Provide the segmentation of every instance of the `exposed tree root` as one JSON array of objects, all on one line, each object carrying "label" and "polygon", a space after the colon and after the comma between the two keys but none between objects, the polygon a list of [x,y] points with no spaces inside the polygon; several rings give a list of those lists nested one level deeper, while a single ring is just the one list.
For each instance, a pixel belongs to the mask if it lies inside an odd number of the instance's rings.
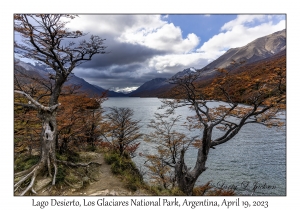
[{"label": "exposed tree root", "polygon": [[40,170],[44,164],[41,161],[39,164],[35,165],[29,169],[15,174],[15,177],[19,177],[23,175],[25,175],[14,185],[15,191],[14,189],[15,193],[19,188],[26,180],[30,179],[30,182],[26,189],[20,193],[21,196],[25,195],[29,190],[36,194],[36,193],[33,188],[34,183],[38,174]]},{"label": "exposed tree root", "polygon": [[[93,164],[100,166],[103,164],[95,162],[83,163],[74,163],[66,161],[58,160],[56,160],[52,162],[54,170],[54,172],[52,175],[51,168],[51,162],[49,158],[47,161],[41,161],[37,164],[33,166],[29,169],[16,173],[15,173],[14,177],[17,178],[21,177],[21,178],[14,186],[15,190],[13,191],[15,192],[19,190],[21,185],[30,179],[30,183],[28,185],[25,190],[24,190],[19,194],[22,196],[26,194],[26,193],[30,191],[35,194],[37,194],[35,190],[33,188],[37,176],[41,170],[41,169],[45,167],[45,162],[47,162],[47,166],[49,176],[52,177],[52,185],[55,185],[56,181],[57,171],[58,171],[56,162],[63,164],[67,166],[78,167],[87,167]],[[81,187],[76,187],[69,183],[65,181],[65,183],[75,188],[79,188]]]},{"label": "exposed tree root", "polygon": [[57,171],[57,166],[56,162],[53,163],[54,169],[54,174],[52,182],[52,185],[55,185],[56,181]]},{"label": "exposed tree root", "polygon": [[28,169],[14,174],[14,178],[15,176],[16,178],[21,176],[25,176],[23,175],[27,174],[33,170],[37,165],[38,164],[34,165],[30,168]]},{"label": "exposed tree root", "polygon": [[34,170],[31,171],[31,172],[26,175],[27,176],[22,177],[22,179],[15,184],[14,187],[18,187],[25,181],[29,178],[31,177],[34,172]]},{"label": "exposed tree root", "polygon": [[48,158],[47,161],[48,172],[50,177],[52,177],[51,171],[51,167],[50,158]]},{"label": "exposed tree root", "polygon": [[35,192],[33,189],[33,186],[36,178],[37,172],[37,170],[35,170],[31,179],[31,181],[27,188],[20,194],[22,196],[26,194],[29,190],[31,190]]}]

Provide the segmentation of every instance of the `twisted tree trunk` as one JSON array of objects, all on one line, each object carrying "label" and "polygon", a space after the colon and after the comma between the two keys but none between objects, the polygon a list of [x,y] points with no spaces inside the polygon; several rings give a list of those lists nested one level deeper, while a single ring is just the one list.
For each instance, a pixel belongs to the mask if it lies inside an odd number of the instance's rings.
[{"label": "twisted tree trunk", "polygon": [[210,147],[211,141],[212,129],[214,128],[211,126],[206,126],[204,129],[203,133],[202,144],[198,150],[197,160],[195,166],[193,170],[189,170],[186,165],[184,159],[185,154],[185,150],[183,149],[180,156],[180,161],[177,162],[175,166],[175,170],[176,178],[179,189],[187,195],[192,195],[193,193],[193,189],[198,178],[207,168],[205,165],[206,163]]},{"label": "twisted tree trunk", "polygon": [[[34,185],[37,177],[40,173],[44,173],[45,169],[48,169],[48,174],[52,179],[52,185],[55,185],[56,181],[57,171],[57,163],[59,163],[70,166],[80,166],[85,167],[91,164],[95,164],[99,165],[98,163],[92,162],[86,164],[80,163],[76,163],[76,164],[65,161],[61,161],[56,159],[56,142],[57,134],[56,111],[57,105],[50,107],[39,106],[40,104],[31,98],[35,107],[39,110],[39,115],[42,120],[42,129],[40,137],[41,142],[40,153],[40,159],[38,163],[30,168],[21,172],[15,173],[15,178],[20,178],[14,186],[16,192],[19,188],[26,180],[30,179],[30,182],[26,189],[21,192],[20,195],[24,195],[31,190],[31,192],[36,193],[34,189]],[[24,95],[28,98],[26,93],[19,91],[14,92],[20,93]]]},{"label": "twisted tree trunk", "polygon": [[53,165],[54,169],[52,184],[55,185],[56,176],[57,172],[56,157],[56,145],[55,147],[56,142],[57,132],[56,115],[56,111],[52,112],[42,113],[42,115],[43,120],[42,124],[41,141],[41,149],[40,153],[41,155],[40,162],[44,163],[47,162],[49,175],[52,176],[51,169],[51,165]]},{"label": "twisted tree trunk", "polygon": [[[29,107],[38,110],[40,118],[42,119],[42,124],[40,156],[41,156],[39,163],[27,170],[20,172],[14,175],[21,178],[15,185],[15,191],[19,188],[22,183],[31,178],[30,185],[20,194],[23,195],[30,190],[34,192],[33,187],[36,177],[46,165],[49,173],[53,178],[52,183],[54,186],[57,172],[55,152],[56,148],[57,139],[56,110],[58,106],[58,99],[63,85],[75,67],[80,65],[85,62],[91,60],[94,55],[99,54],[104,54],[106,46],[103,46],[104,39],[92,35],[88,41],[82,40],[77,45],[75,41],[64,42],[67,40],[81,38],[87,34],[80,31],[70,31],[65,27],[68,22],[66,19],[73,19],[77,16],[72,15],[48,14],[31,15],[19,14],[14,14],[14,26],[15,32],[19,33],[24,38],[21,43],[15,41],[14,46],[22,51],[24,57],[38,61],[43,63],[50,67],[55,71],[54,75],[49,74],[49,79],[54,81],[49,86],[42,82],[40,83],[47,88],[48,93],[35,99],[23,91],[20,85],[15,93],[21,94],[29,100],[30,104],[17,104],[25,107]],[[44,106],[38,102],[40,97],[49,96],[48,107]],[[54,168],[54,172],[51,171],[52,165]]]},{"label": "twisted tree trunk", "polygon": [[[34,99],[29,95],[25,92],[16,90],[15,93],[21,94],[25,97],[30,101],[30,106],[35,109],[39,111],[39,116],[42,121],[42,129],[40,137],[41,144],[40,151],[40,159],[38,163],[29,169],[15,174],[15,178],[21,177],[19,181],[14,185],[16,191],[27,179],[31,178],[30,184],[28,185],[26,189],[22,191],[20,195],[25,195],[30,189],[34,194],[35,192],[33,188],[37,176],[47,165],[49,176],[53,177],[52,184],[55,185],[56,178],[57,172],[57,167],[55,151],[55,146],[57,134],[56,110],[59,105],[60,104],[56,104],[48,107],[44,106]],[[52,165],[55,171],[52,174]],[[51,100],[57,103],[57,99]]]}]

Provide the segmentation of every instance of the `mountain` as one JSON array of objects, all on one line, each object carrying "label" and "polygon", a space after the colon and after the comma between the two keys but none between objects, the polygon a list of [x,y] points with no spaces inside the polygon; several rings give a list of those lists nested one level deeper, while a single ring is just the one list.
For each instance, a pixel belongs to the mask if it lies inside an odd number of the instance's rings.
[{"label": "mountain", "polygon": [[156,78],[147,82],[142,85],[137,89],[128,94],[131,97],[156,97],[157,93],[158,92],[156,92],[159,88],[164,87],[164,89],[168,89],[167,86],[171,85],[168,83],[166,78]]},{"label": "mountain", "polygon": [[91,96],[98,95],[102,95],[100,94],[106,91],[107,91],[107,96],[110,97],[126,97],[126,95],[122,93],[118,93],[113,91],[108,91],[105,89],[96,85],[93,85],[87,82],[83,79],[72,74],[72,75],[69,76],[69,80],[64,84],[67,85],[79,85],[81,86],[80,90],[86,93]]},{"label": "mountain", "polygon": [[[173,87],[173,85],[169,84],[167,80],[167,78],[156,78],[147,82],[142,85],[137,89],[129,94],[127,94],[131,97],[157,97],[157,95],[160,95],[165,93]],[[181,77],[187,74],[192,72],[196,72],[196,69],[192,67],[190,68],[184,69],[184,70],[179,72],[172,77]]]},{"label": "mountain", "polygon": [[184,69],[184,70],[179,72],[172,76],[173,77],[181,77],[186,75],[192,73],[196,72],[196,69],[193,67],[189,67],[191,68]]},{"label": "mountain", "polygon": [[[275,84],[285,93],[286,85],[285,79],[286,71],[286,49],[276,54],[267,58],[247,64],[238,67],[230,71],[230,80],[231,82],[230,91],[234,91],[228,94],[234,97],[239,97],[234,100],[238,100],[240,104],[241,103],[247,104],[249,99],[249,98],[253,98],[253,92],[246,90],[255,88],[254,89],[263,84],[266,87],[274,85],[274,81],[280,79],[280,83]],[[199,80],[195,81],[194,86],[200,88],[201,92],[205,94],[206,93],[211,92],[213,84],[216,84],[213,77],[203,80]],[[224,95],[221,91],[217,91],[212,95],[208,94],[206,97],[213,100],[224,100]],[[174,98],[178,97],[178,91],[170,91],[165,94],[158,97],[165,98]],[[272,92],[267,93],[271,96],[275,93],[271,91]]]},{"label": "mountain", "polygon": [[[242,65],[246,65],[257,62],[270,59],[274,59],[279,56],[285,55],[286,47],[286,31],[285,29],[274,33],[257,39],[253,41],[242,47],[234,48],[230,49],[225,53],[221,56],[206,66],[199,70],[203,72],[201,80],[209,80],[213,78],[217,72],[214,68],[228,68],[233,60],[238,62],[240,61],[244,61],[246,62]],[[169,94],[167,93],[173,86],[167,83],[166,79],[157,78],[147,82],[141,86],[135,91],[128,95],[130,96],[143,97],[164,97]],[[188,73],[197,71],[192,67],[179,72],[171,77],[179,77],[183,76]]]},{"label": "mountain", "polygon": [[207,74],[215,72],[215,68],[225,68],[229,67],[232,60],[239,62],[240,61],[245,61],[245,63],[249,64],[253,62],[261,60],[272,56],[286,49],[286,29],[274,33],[257,39],[253,41],[242,47],[234,48],[230,49],[224,54],[214,61],[209,64],[200,70],[204,70]]},{"label": "mountain", "polygon": [[[108,91],[101,87],[94,85],[91,84],[87,82],[83,79],[73,74],[72,74],[67,78],[69,79],[65,82],[64,86],[71,85],[79,85],[80,89],[79,90],[84,92],[86,93],[90,96],[95,96],[100,95],[104,92],[107,91],[107,96],[110,97],[124,97],[128,96],[122,93],[118,93],[113,91]],[[48,80],[50,75],[55,73],[53,69],[49,68],[47,68],[47,66],[40,63],[35,63],[35,66],[30,63],[26,63],[18,59],[15,59],[15,69],[24,73],[28,74],[33,75],[36,77],[40,77]]]}]

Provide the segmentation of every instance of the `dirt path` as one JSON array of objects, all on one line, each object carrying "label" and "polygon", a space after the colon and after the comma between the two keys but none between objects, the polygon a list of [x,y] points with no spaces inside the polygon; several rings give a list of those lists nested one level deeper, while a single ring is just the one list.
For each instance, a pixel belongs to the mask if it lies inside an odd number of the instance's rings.
[{"label": "dirt path", "polygon": [[51,193],[49,193],[49,190],[40,190],[39,195],[47,195],[54,194],[58,193],[59,195],[70,196],[103,196],[107,195],[114,196],[121,196],[148,195],[142,190],[137,190],[136,192],[132,192],[126,188],[120,179],[111,173],[110,165],[105,163],[103,155],[99,153],[91,152],[80,153],[81,158],[86,159],[90,159],[90,161],[97,162],[101,164],[100,169],[97,173],[97,177],[96,181],[90,181],[86,187],[78,189],[69,187],[62,189],[51,189]]},{"label": "dirt path", "polygon": [[84,154],[90,157],[94,157],[90,160],[101,164],[100,168],[100,172],[98,177],[99,181],[91,181],[91,182],[85,189],[79,190],[74,191],[74,189],[71,189],[71,193],[68,193],[68,195],[128,195],[132,192],[130,192],[126,189],[124,185],[117,177],[112,174],[110,167],[110,165],[106,164],[104,160],[103,155],[99,153],[95,153],[89,152]]}]

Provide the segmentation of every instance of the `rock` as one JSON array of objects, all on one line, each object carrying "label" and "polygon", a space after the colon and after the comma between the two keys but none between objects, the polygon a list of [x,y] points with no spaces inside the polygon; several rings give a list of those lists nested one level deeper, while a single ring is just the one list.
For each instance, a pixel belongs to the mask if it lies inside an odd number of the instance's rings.
[{"label": "rock", "polygon": [[112,190],[108,195],[118,196],[119,195],[118,192],[117,192],[114,190]]},{"label": "rock", "polygon": [[93,196],[98,196],[105,195],[109,195],[109,191],[107,188],[106,190],[100,191],[98,191],[92,194],[89,195]]},{"label": "rock", "polygon": [[128,192],[122,191],[115,191],[114,189],[110,191],[107,188],[106,190],[98,191],[94,193],[90,194],[90,196],[104,196],[102,195],[107,196],[117,196],[124,195],[128,195]]},{"label": "rock", "polygon": [[38,191],[44,188],[49,184],[51,183],[52,179],[51,177],[46,177],[48,178],[45,178],[37,180],[37,182],[34,188],[35,191]]},{"label": "rock", "polygon": [[82,180],[84,181],[82,182],[88,182],[90,178],[86,176],[85,177],[84,176]]}]

